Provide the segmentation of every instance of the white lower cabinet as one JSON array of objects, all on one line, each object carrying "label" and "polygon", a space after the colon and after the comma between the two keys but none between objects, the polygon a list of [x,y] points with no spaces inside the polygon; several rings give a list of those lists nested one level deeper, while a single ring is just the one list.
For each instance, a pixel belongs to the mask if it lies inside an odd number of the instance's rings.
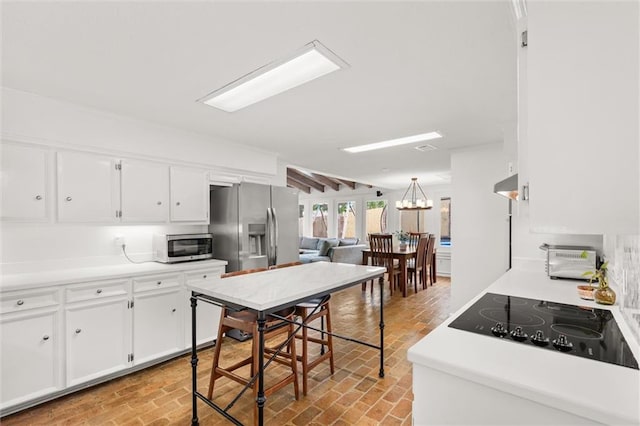
[{"label": "white lower cabinet", "polygon": [[[220,279],[224,266],[205,269],[129,277],[14,291],[0,291],[0,409],[3,416],[30,406],[36,401],[42,401],[70,392],[73,387],[81,387],[89,382],[96,383],[128,372],[138,366],[182,353],[191,347],[191,322],[190,293],[185,287],[185,283]],[[212,343],[216,338],[221,308],[199,301],[197,312],[198,344]]]},{"label": "white lower cabinet", "polygon": [[451,276],[451,251],[438,251],[436,254],[436,272],[438,276]]},{"label": "white lower cabinet", "polygon": [[[128,368],[131,364],[131,320],[129,290],[129,280],[115,280],[67,287],[67,296],[75,300],[80,299],[84,300],[68,304],[65,308],[66,367],[68,387]],[[126,292],[122,293],[123,288]]]},{"label": "white lower cabinet", "polygon": [[180,274],[148,277],[134,280],[133,337],[134,353],[134,366],[148,361],[178,352],[184,348],[183,333],[183,320],[184,304],[182,300],[183,291],[180,285]]},{"label": "white lower cabinet", "polygon": [[[196,330],[197,336],[196,340],[198,345],[209,343],[216,339],[221,312],[221,308],[215,305],[202,301],[198,301],[196,315]],[[221,275],[224,273],[224,268],[210,269],[187,273],[185,275],[185,283],[187,284],[211,280],[219,280]],[[186,313],[185,318],[185,347],[191,347],[192,338],[191,327],[192,322],[191,309],[191,291],[185,290],[184,303]]]},{"label": "white lower cabinet", "polygon": [[0,405],[0,409],[51,393],[62,388],[61,371],[62,359],[60,355],[61,347],[61,337],[59,331],[59,321],[60,315],[58,307],[53,307],[10,314],[2,314],[0,322],[1,348],[1,389],[2,401]]}]

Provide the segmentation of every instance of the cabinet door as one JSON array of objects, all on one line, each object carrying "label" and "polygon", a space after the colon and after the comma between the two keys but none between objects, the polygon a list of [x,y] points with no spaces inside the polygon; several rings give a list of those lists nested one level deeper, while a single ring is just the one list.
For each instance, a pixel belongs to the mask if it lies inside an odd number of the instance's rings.
[{"label": "cabinet door", "polygon": [[174,167],[170,167],[170,187],[171,207],[170,211],[171,221],[208,222],[209,214],[209,187],[206,172],[202,170]]},{"label": "cabinet door", "polygon": [[133,319],[134,363],[138,364],[177,352],[183,348],[182,332],[183,320],[183,305],[181,297],[182,292],[179,287],[169,291],[152,291],[134,295]]},{"label": "cabinet door", "polygon": [[24,314],[4,315],[0,323],[1,345],[1,392],[2,400],[0,405],[2,409],[9,406],[50,393],[61,388],[60,372],[61,360],[59,356],[60,342],[60,337],[57,331],[59,314],[57,310],[40,311]]},{"label": "cabinet door", "polygon": [[638,40],[638,2],[553,2],[537,1],[528,3],[528,56],[527,60],[528,98],[528,141],[530,192],[530,218],[533,231],[548,233],[607,234],[638,233],[640,212],[640,180],[638,172],[639,138],[638,117],[640,113],[638,98],[639,49]]},{"label": "cabinet door", "polygon": [[166,222],[168,218],[169,190],[169,166],[149,162],[128,160],[123,160],[121,164],[121,206],[123,222]]},{"label": "cabinet door", "polygon": [[65,323],[67,356],[66,360],[67,374],[67,385],[71,386],[127,368],[130,364],[128,356],[131,352],[130,313],[127,298],[119,298],[88,304],[77,304],[65,307],[66,319]]},{"label": "cabinet door", "polygon": [[[197,333],[197,344],[210,343],[216,339],[221,311],[220,307],[198,300],[196,313],[197,317],[196,329]],[[224,271],[221,267],[215,269],[186,273],[186,283],[196,283],[200,281],[215,280],[219,280],[221,275]],[[191,310],[191,303],[190,301],[191,293],[190,289],[186,289],[183,297],[185,309],[185,347],[191,347],[191,331],[192,327]]]},{"label": "cabinet door", "polygon": [[65,152],[58,152],[57,157],[58,219],[62,222],[113,222],[118,221],[117,214],[119,207],[117,163],[113,158],[83,153]]},{"label": "cabinet door", "polygon": [[48,152],[42,149],[9,144],[2,144],[2,159],[1,163],[2,181],[2,196],[1,215],[3,219],[11,219],[35,221],[45,221],[48,217],[48,193],[47,189],[48,163]]}]

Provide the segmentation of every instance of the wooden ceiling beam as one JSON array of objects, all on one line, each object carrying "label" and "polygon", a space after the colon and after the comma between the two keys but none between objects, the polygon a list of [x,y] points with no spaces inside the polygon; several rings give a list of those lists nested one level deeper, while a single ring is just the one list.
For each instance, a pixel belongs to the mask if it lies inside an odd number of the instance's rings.
[{"label": "wooden ceiling beam", "polygon": [[288,177],[287,178],[287,185],[291,187],[296,188],[308,194],[310,194],[311,190],[311,188],[299,182]]},{"label": "wooden ceiling beam", "polygon": [[311,172],[311,176],[317,181],[323,184],[328,186],[335,191],[339,191],[339,183],[338,183],[326,176],[320,174],[312,173]]},{"label": "wooden ceiling beam", "polygon": [[328,179],[339,185],[343,183],[338,179],[330,176],[326,176]]},{"label": "wooden ceiling beam", "polygon": [[291,179],[299,182],[305,185],[313,188],[320,192],[324,192],[324,185],[303,174],[295,169],[291,168],[287,168],[287,178],[291,178]]},{"label": "wooden ceiling beam", "polygon": [[351,181],[342,179],[336,179],[341,182],[340,183],[344,184],[352,189],[355,189],[356,185],[356,182]]}]

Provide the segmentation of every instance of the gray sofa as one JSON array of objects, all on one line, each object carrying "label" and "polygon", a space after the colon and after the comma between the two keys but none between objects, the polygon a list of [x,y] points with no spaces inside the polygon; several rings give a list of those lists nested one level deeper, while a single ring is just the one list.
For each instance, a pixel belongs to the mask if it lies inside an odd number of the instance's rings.
[{"label": "gray sofa", "polygon": [[358,244],[359,238],[353,238],[342,239],[332,238],[301,237],[299,248],[301,262],[306,263],[325,261],[340,263],[358,264],[362,264],[362,250],[368,247],[364,244]]}]

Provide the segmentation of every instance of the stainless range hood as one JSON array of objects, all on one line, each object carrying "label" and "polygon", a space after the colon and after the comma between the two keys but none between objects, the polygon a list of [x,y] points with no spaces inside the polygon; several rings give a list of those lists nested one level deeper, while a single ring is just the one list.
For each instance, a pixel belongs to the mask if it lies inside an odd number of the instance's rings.
[{"label": "stainless range hood", "polygon": [[499,182],[494,185],[494,193],[504,196],[512,200],[518,200],[518,174],[515,174]]}]

